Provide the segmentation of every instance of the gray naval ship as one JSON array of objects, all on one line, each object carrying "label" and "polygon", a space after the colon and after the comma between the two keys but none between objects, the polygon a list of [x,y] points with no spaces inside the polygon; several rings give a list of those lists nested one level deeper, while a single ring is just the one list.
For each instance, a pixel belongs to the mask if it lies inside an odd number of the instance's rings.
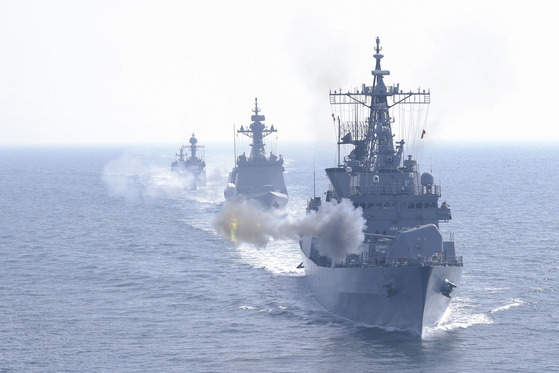
[{"label": "gray naval ship", "polygon": [[[309,202],[308,211],[317,210],[322,203],[338,203],[343,199],[349,199],[356,208],[361,207],[366,223],[365,240],[358,249],[359,254],[348,254],[340,264],[321,251],[320,238],[307,236],[301,239],[300,246],[303,253],[303,263],[309,287],[319,302],[332,313],[354,321],[387,329],[405,330],[421,336],[425,327],[436,325],[444,314],[460,282],[463,264],[461,256],[456,256],[452,235],[446,241],[439,229],[439,223],[451,220],[451,211],[446,201],[439,205],[440,185],[435,185],[432,173],[420,173],[417,162],[409,155],[404,159],[404,140],[393,142],[391,108],[398,105],[425,105],[430,103],[430,92],[401,92],[399,85],[385,86],[384,79],[390,72],[381,68],[380,41],[377,37],[374,57],[376,62],[372,87],[364,85],[353,92],[330,91],[330,102],[336,111],[352,114],[353,118],[342,121],[338,115],[338,167],[325,169],[331,184],[324,201],[315,196]],[[353,149],[340,165],[340,145]],[[355,117],[361,108],[362,117]]]},{"label": "gray naval ship", "polygon": [[[198,141],[193,133],[189,141],[190,145],[189,146],[183,145],[181,147],[176,155],[179,158],[171,164],[171,170],[188,179],[189,189],[195,189],[199,186],[205,186],[206,182],[206,169],[205,171],[206,164],[202,157],[197,156],[197,150],[204,147],[196,144]],[[187,156],[186,149],[190,149],[190,157]]]},{"label": "gray naval ship", "polygon": [[242,127],[236,132],[251,138],[252,140],[250,155],[247,157],[245,153],[235,158],[236,164],[229,176],[227,186],[224,193],[226,200],[230,201],[240,198],[257,200],[266,208],[282,208],[288,203],[288,195],[283,176],[283,159],[281,155],[277,156],[271,152],[267,158],[263,138],[277,131],[273,125],[269,128],[264,124],[265,116],[260,114],[257,99],[255,99],[255,106],[249,128]]}]

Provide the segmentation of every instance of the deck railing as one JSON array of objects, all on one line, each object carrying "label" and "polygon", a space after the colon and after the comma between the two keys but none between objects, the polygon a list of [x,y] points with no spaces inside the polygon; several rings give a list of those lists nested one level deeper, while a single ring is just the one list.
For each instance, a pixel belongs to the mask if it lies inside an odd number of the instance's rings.
[{"label": "deck railing", "polygon": [[[463,266],[462,256],[444,256],[440,253],[435,254],[430,257],[415,257],[393,258],[387,258],[384,256],[369,256],[368,259],[365,254],[355,255],[343,263],[336,263],[335,268],[364,267],[393,267],[416,266],[420,267],[437,266]],[[327,261],[323,260],[316,263],[320,266],[325,266],[330,267],[332,263],[331,259]]]}]

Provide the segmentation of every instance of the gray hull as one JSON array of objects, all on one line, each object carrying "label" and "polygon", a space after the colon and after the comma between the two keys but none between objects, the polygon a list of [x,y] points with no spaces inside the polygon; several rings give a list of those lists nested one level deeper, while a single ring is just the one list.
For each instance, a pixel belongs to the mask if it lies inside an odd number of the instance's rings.
[{"label": "gray hull", "polygon": [[288,198],[286,194],[281,193],[277,192],[268,192],[258,196],[253,197],[258,200],[261,204],[269,208],[284,208],[288,202]]},{"label": "gray hull", "polygon": [[236,201],[240,199],[250,200],[254,200],[259,202],[264,208],[284,208],[288,202],[288,198],[287,194],[267,190],[267,188],[263,188],[263,190],[253,190],[248,193],[239,193],[237,188],[232,184],[230,183],[224,192],[226,200],[231,201]]},{"label": "gray hull", "polygon": [[437,325],[446,310],[451,298],[442,294],[448,281],[458,285],[461,277],[462,267],[452,266],[405,266],[334,268],[318,266],[303,254],[305,270],[309,287],[319,303],[336,315],[372,326],[409,331],[415,334],[422,335],[423,327]]},{"label": "gray hull", "polygon": [[269,162],[252,163],[244,162],[241,166],[235,167],[229,176],[229,182],[225,191],[225,198],[230,201],[240,198],[257,200],[264,208],[284,208],[288,201],[288,195],[283,176],[283,167],[278,164],[269,164]]}]

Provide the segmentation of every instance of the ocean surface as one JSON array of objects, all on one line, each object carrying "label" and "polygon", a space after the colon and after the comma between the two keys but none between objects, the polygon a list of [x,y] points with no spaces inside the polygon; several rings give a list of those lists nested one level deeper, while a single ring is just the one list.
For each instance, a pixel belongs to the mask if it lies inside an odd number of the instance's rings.
[{"label": "ocean surface", "polygon": [[[463,256],[464,267],[462,283],[452,301],[445,322],[419,338],[403,332],[386,331],[337,318],[318,305],[307,288],[296,240],[272,240],[264,249],[247,245],[233,246],[216,233],[213,222],[222,207],[227,174],[233,165],[232,147],[204,145],[209,184],[195,191],[184,190],[169,170],[178,146],[62,147],[0,147],[0,372],[366,372],[385,371],[412,372],[545,372],[559,369],[559,147],[550,145],[440,146],[422,150],[420,164],[423,171],[432,171],[452,209],[453,221],[440,225],[445,234],[453,232],[458,254]],[[316,169],[316,189],[318,196],[328,187],[323,168],[335,165],[335,149],[309,148],[278,144],[278,149],[287,161],[285,178],[290,197],[286,212],[291,216],[304,215],[307,198],[313,194],[313,173]]]}]

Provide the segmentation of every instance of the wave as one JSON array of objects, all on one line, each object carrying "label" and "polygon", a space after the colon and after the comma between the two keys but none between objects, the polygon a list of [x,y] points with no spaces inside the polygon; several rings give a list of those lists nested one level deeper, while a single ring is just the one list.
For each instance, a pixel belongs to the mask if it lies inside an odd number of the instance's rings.
[{"label": "wave", "polygon": [[527,302],[521,299],[516,298],[512,298],[506,301],[506,304],[496,307],[487,312],[475,312],[477,305],[474,300],[466,297],[456,297],[450,305],[441,321],[437,326],[430,328],[426,328],[425,336],[432,336],[440,332],[446,332],[458,329],[463,329],[478,325],[486,325],[495,323],[492,316],[497,313],[506,311],[513,308],[525,305]]},{"label": "wave", "polygon": [[463,329],[478,325],[483,325],[492,324],[493,320],[489,314],[485,312],[476,312],[475,308],[476,306],[472,299],[465,297],[457,297],[453,299],[438,325],[431,327],[426,327],[424,330],[424,338],[432,337],[444,332],[444,333],[458,329]]},{"label": "wave", "polygon": [[511,308],[521,306],[528,303],[520,299],[511,299],[508,304],[501,306],[498,307],[490,311],[491,315],[492,314],[508,310]]}]

